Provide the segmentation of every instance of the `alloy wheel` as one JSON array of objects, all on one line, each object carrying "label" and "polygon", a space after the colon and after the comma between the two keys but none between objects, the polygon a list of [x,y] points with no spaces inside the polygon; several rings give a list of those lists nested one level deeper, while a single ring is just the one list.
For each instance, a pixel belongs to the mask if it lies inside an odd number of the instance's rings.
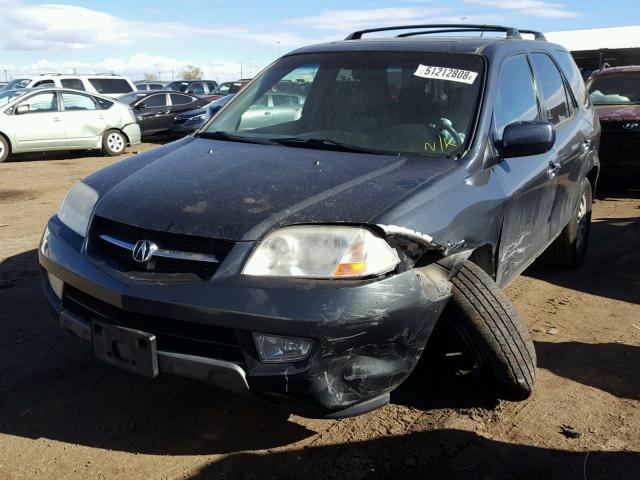
[{"label": "alloy wheel", "polygon": [[107,138],[107,144],[113,152],[121,152],[124,148],[125,144],[124,140],[120,134],[116,133],[111,133]]}]

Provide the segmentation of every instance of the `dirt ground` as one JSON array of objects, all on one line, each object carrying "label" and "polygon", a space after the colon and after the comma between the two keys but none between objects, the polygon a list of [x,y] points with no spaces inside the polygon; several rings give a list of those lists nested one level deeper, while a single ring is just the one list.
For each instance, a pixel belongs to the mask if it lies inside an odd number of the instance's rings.
[{"label": "dirt ground", "polygon": [[[590,249],[587,262],[576,271],[558,271],[536,264],[506,290],[531,328],[538,355],[538,376],[535,394],[524,403],[496,402],[468,379],[443,375],[437,365],[422,364],[386,407],[361,417],[339,421],[313,420],[287,415],[196,382],[166,375],[150,382],[94,361],[89,345],[64,334],[49,315],[41,292],[36,250],[45,222],[57,209],[71,183],[118,159],[67,153],[24,156],[0,164],[0,478],[102,479],[306,478],[310,479],[421,478],[473,479],[640,479],[640,190],[601,196],[595,205]],[[145,143],[137,151],[154,147]]]}]

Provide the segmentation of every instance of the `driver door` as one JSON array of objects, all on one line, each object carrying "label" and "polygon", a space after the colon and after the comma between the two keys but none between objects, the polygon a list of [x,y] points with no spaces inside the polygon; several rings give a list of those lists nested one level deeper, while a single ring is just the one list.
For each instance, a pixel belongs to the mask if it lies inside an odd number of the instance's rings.
[{"label": "driver door", "polygon": [[163,93],[145,96],[136,106],[138,113],[138,122],[141,128],[143,134],[148,134],[163,131],[169,128],[171,118],[167,98],[167,94]]},{"label": "driver door", "polygon": [[54,92],[43,92],[30,96],[19,103],[13,111],[12,121],[16,143],[15,151],[34,151],[64,148],[66,144],[65,129],[58,102],[58,94]]}]

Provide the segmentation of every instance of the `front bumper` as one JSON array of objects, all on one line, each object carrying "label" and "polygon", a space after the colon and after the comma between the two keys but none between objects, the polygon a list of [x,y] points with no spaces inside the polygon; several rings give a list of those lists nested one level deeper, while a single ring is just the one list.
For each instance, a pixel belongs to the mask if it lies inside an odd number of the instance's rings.
[{"label": "front bumper", "polygon": [[193,121],[190,119],[182,123],[177,123],[173,122],[171,126],[171,134],[189,134],[194,132],[204,125],[205,121]]},{"label": "front bumper", "polygon": [[[386,404],[390,393],[411,373],[450,294],[447,281],[412,270],[374,281],[319,281],[249,278],[236,274],[253,248],[253,243],[239,243],[210,280],[191,284],[160,284],[147,281],[128,280],[91,260],[84,251],[82,240],[54,217],[49,221],[46,254],[39,250],[41,268],[64,281],[62,301],[55,295],[44,274],[44,291],[63,328],[86,340],[91,340],[90,322],[98,314],[101,321],[145,321],[143,331],[159,335],[158,362],[160,371],[199,379],[238,393],[250,392],[302,415],[339,417],[359,414]],[[260,363],[251,332],[313,339],[314,345],[310,354],[304,361],[279,364]],[[231,334],[238,343],[211,352],[184,337],[192,335],[185,328],[199,332],[203,341],[217,342],[216,337]]]}]

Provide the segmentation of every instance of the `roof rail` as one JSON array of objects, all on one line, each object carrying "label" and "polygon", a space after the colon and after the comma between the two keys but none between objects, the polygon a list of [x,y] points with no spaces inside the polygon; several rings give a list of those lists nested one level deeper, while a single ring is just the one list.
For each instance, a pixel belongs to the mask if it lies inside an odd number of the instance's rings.
[{"label": "roof rail", "polygon": [[410,25],[386,27],[367,29],[354,32],[347,36],[344,40],[354,40],[361,39],[364,34],[378,32],[398,30],[429,29],[416,32],[410,32],[398,34],[397,37],[404,37],[429,34],[440,33],[469,32],[504,32],[507,38],[522,39],[521,32],[524,33],[534,34],[536,40],[544,40],[544,34],[530,30],[519,30],[513,27],[494,25],[468,24],[423,24],[421,25]]},{"label": "roof rail", "polygon": [[538,31],[530,30],[519,29],[520,34],[521,33],[534,35],[534,39],[536,40],[543,41],[548,41],[543,33]]}]

